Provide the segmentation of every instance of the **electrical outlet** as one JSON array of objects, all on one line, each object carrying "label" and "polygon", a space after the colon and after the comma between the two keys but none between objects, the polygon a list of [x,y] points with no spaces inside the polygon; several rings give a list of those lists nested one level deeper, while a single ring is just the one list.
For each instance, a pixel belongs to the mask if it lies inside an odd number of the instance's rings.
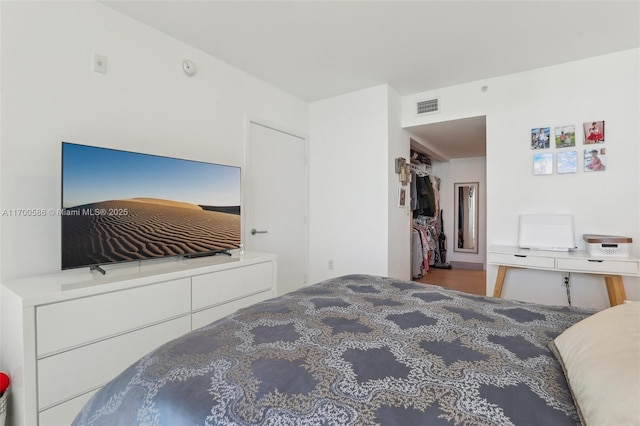
[{"label": "electrical outlet", "polygon": [[96,54],[94,54],[93,59],[93,70],[100,73],[105,74],[107,73],[107,57],[102,55]]},{"label": "electrical outlet", "polygon": [[328,268],[329,270],[333,270],[334,266],[333,260],[329,260],[328,263]]}]

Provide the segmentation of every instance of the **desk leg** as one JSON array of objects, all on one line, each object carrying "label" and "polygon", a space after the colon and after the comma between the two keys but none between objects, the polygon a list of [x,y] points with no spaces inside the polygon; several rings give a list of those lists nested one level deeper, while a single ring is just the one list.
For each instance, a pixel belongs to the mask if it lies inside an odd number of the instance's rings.
[{"label": "desk leg", "polygon": [[507,268],[506,266],[500,265],[498,271],[494,288],[493,297],[498,298],[502,297],[501,296]]},{"label": "desk leg", "polygon": [[604,277],[611,306],[622,304],[626,298],[626,295],[624,286],[622,276],[618,275],[613,275],[609,276]]}]

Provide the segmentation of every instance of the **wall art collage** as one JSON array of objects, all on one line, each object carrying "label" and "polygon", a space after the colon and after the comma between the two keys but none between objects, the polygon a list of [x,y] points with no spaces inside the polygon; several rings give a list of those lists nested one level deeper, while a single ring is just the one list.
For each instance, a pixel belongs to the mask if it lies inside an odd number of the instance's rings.
[{"label": "wall art collage", "polygon": [[[531,149],[536,151],[533,155],[533,175],[550,175],[554,173],[561,174],[578,173],[580,163],[584,172],[606,171],[606,149],[604,145],[605,141],[605,120],[597,121],[583,122],[579,137],[575,124],[553,127],[553,134],[551,127],[540,127],[531,129]],[[577,146],[583,146],[579,150]],[[555,149],[555,156],[552,150]]]}]

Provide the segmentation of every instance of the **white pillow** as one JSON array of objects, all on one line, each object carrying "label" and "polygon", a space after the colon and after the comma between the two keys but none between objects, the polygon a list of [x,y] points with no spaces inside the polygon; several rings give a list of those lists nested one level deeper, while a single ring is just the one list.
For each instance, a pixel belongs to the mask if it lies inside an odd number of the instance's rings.
[{"label": "white pillow", "polygon": [[640,425],[640,303],[625,303],[601,311],[583,320],[569,328],[551,342],[550,347],[561,363],[578,409],[583,425]]}]

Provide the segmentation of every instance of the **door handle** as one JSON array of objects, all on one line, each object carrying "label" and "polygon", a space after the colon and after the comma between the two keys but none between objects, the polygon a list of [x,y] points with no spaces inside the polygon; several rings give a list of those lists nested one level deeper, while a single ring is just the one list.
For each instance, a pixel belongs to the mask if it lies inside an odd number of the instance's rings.
[{"label": "door handle", "polygon": [[269,231],[259,231],[254,228],[250,230],[252,235],[266,233]]}]

